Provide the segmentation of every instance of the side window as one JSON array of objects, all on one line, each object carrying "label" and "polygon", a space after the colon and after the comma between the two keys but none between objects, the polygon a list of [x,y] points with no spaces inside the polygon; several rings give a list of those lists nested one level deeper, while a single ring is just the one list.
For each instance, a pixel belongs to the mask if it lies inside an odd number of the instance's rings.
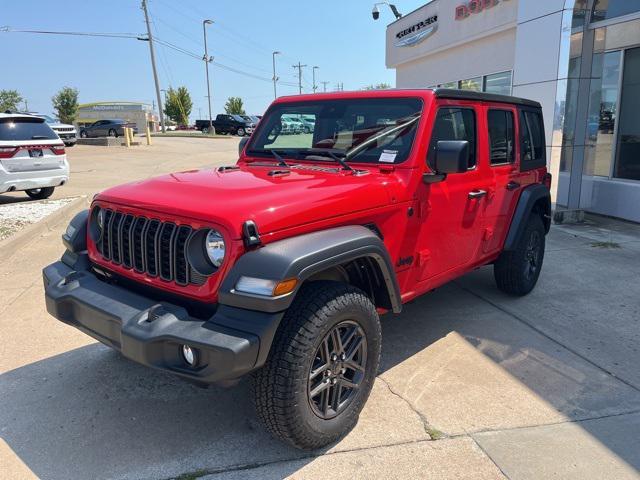
[{"label": "side window", "polygon": [[546,160],[544,136],[544,130],[542,118],[539,112],[527,110],[520,112],[520,132],[521,154],[521,170],[528,170],[541,167],[546,164]]},{"label": "side window", "polygon": [[487,119],[488,121],[488,128],[490,151],[490,161],[491,165],[510,163],[515,162],[514,143],[514,125],[513,112],[506,110],[489,110]]},{"label": "side window", "polygon": [[470,108],[456,107],[443,107],[438,110],[437,116],[433,127],[427,159],[428,165],[433,168],[435,157],[435,153],[438,141],[455,140],[465,140],[469,142],[469,149],[470,153],[468,167],[470,170],[476,166],[476,123],[474,110]]}]

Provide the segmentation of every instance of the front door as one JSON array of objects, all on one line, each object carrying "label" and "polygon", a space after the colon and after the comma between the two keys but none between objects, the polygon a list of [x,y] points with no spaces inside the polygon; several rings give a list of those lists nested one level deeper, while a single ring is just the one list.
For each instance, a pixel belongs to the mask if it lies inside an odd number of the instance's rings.
[{"label": "front door", "polygon": [[469,142],[470,152],[467,172],[450,174],[443,181],[421,185],[418,190],[421,221],[417,257],[417,281],[428,281],[432,284],[439,284],[441,279],[445,279],[474,262],[480,250],[483,231],[483,210],[487,187],[486,173],[481,167],[481,162],[486,155],[482,156],[478,140],[478,120],[481,109],[468,102],[456,103],[452,101],[444,101],[437,112],[431,136],[427,161],[432,171],[434,170],[437,142],[441,140],[465,140]]}]

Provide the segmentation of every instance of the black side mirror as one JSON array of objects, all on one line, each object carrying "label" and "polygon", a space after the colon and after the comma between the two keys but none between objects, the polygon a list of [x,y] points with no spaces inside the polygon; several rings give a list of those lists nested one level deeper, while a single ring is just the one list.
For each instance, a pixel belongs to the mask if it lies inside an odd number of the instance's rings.
[{"label": "black side mirror", "polygon": [[238,147],[238,151],[239,155],[241,155],[244,148],[250,137],[242,137],[240,140]]},{"label": "black side mirror", "polygon": [[434,165],[436,173],[440,174],[459,173],[466,172],[468,168],[469,154],[469,141],[455,140],[453,141],[438,141],[436,148]]}]

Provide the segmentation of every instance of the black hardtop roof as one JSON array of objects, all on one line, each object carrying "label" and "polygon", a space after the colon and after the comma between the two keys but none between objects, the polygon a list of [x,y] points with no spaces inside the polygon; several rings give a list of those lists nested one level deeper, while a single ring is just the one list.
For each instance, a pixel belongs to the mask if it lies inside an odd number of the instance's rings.
[{"label": "black hardtop roof", "polygon": [[455,89],[433,88],[434,93],[437,98],[470,100],[494,102],[513,104],[537,108],[541,108],[541,104],[535,101],[518,97],[481,92]]}]

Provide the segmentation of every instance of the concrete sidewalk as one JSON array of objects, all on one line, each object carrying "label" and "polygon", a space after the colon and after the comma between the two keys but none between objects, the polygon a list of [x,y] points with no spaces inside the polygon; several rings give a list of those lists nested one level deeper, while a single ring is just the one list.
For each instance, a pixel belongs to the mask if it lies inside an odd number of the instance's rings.
[{"label": "concrete sidewalk", "polygon": [[[267,435],[254,417],[246,381],[231,389],[199,389],[169,376],[137,365],[48,316],[44,308],[40,268],[61,256],[60,229],[46,232],[22,247],[0,271],[0,478],[95,479],[242,478],[323,478],[345,474],[360,478],[497,478],[524,479],[557,478],[639,478],[640,460],[640,342],[640,226],[597,218],[583,226],[555,226],[548,238],[544,269],[537,288],[526,298],[514,299],[497,292],[488,266],[407,305],[401,315],[383,317],[383,361],[372,394],[355,430],[333,447],[308,455],[285,446]],[[131,176],[142,179],[145,171],[193,167],[208,163],[232,163],[235,141],[203,141],[216,152],[179,165],[165,157],[131,157]],[[92,188],[122,181],[116,171],[79,151],[73,165],[101,171],[85,188],[74,184],[73,194],[93,194]],[[168,143],[173,139],[157,139],[171,149],[202,148]]]}]

